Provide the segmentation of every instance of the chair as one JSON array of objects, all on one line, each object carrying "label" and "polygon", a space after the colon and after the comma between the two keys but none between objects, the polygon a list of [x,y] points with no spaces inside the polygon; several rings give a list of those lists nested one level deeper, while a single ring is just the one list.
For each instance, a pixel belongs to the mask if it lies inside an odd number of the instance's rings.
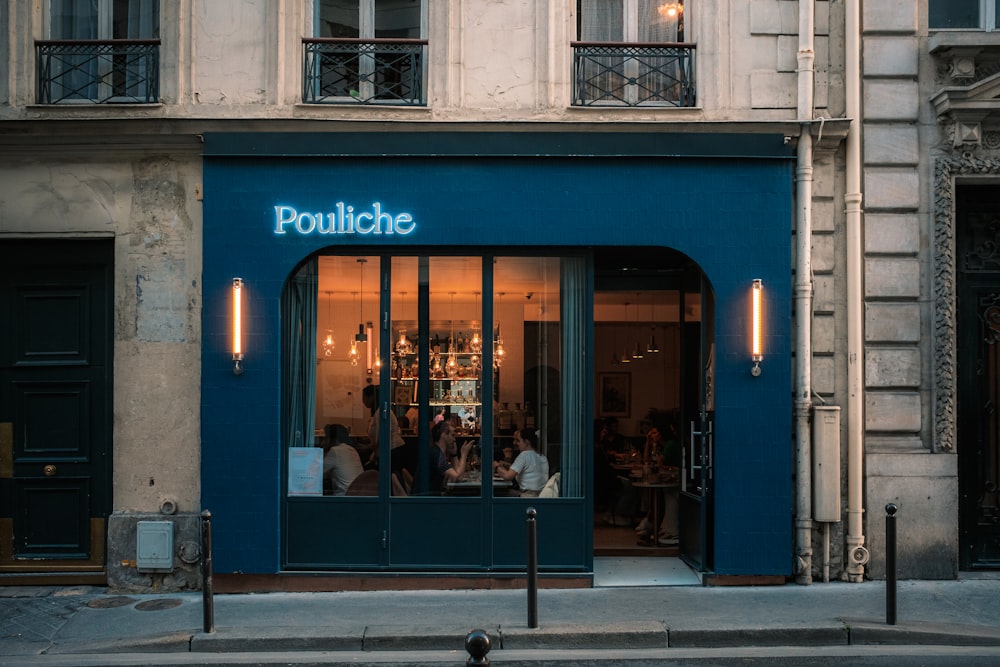
[{"label": "chair", "polygon": [[392,496],[405,496],[409,495],[408,493],[401,483],[396,473],[391,473],[391,480]]},{"label": "chair", "polygon": [[555,472],[548,480],[543,488],[539,493],[538,497],[559,497],[560,495],[561,472]]},{"label": "chair", "polygon": [[345,495],[350,496],[378,496],[378,470],[366,470],[359,475],[350,485],[347,489]]}]

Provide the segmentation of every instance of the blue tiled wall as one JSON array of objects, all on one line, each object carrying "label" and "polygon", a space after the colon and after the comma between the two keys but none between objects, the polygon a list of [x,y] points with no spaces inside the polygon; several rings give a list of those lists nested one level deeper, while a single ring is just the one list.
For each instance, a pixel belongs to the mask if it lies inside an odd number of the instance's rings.
[{"label": "blue tiled wall", "polygon": [[[302,259],[322,248],[446,247],[474,252],[476,247],[560,247],[636,245],[672,247],[694,258],[710,279],[716,298],[716,431],[715,572],[722,574],[788,574],[791,568],[792,508],[791,389],[791,299],[792,160],[788,159],[669,157],[375,157],[206,156],[204,171],[204,312],[202,378],[202,505],[213,512],[216,572],[272,573],[280,570],[280,295],[285,278]],[[274,235],[275,205],[291,205],[302,211],[329,211],[338,200],[363,208],[378,200],[386,211],[411,213],[417,228],[406,237]],[[749,286],[755,277],[764,281],[768,322],[762,376],[751,378],[748,346]],[[246,280],[246,372],[234,377],[229,349],[230,284],[235,275]]]}]

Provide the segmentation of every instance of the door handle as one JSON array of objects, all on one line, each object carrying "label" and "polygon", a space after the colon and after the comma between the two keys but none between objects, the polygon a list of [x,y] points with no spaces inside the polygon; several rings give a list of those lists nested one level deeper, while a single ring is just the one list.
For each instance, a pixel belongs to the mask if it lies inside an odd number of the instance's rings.
[{"label": "door handle", "polygon": [[44,466],[43,470],[43,474],[48,477],[52,477],[56,474],[57,470],[56,466],[52,464],[49,464]]}]

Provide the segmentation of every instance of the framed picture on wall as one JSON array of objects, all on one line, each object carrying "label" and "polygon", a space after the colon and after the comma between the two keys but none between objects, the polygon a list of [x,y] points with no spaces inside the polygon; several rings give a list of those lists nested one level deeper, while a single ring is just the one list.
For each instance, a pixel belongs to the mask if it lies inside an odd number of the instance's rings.
[{"label": "framed picture on wall", "polygon": [[611,416],[626,417],[630,415],[630,405],[631,401],[630,390],[631,373],[609,372],[607,373],[599,373],[598,378],[599,414],[606,417]]}]

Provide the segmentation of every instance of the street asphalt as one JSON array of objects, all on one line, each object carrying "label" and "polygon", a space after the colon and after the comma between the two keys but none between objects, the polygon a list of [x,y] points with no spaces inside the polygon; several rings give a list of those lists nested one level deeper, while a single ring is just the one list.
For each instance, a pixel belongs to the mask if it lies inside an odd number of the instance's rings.
[{"label": "street asphalt", "polygon": [[[534,627],[529,627],[529,599],[526,590],[445,590],[299,593],[226,594],[213,596],[207,617],[202,593],[116,595],[95,587],[59,588],[0,586],[0,665],[284,665],[329,664],[372,665],[467,664],[469,632],[481,628],[489,638],[488,660],[495,665],[582,664],[663,664],[690,655],[690,662],[669,664],[731,664],[781,646],[793,656],[788,664],[827,664],[807,661],[815,656],[862,655],[873,647],[898,646],[900,656],[911,650],[915,658],[926,659],[942,646],[967,647],[969,659],[977,664],[1000,664],[1000,575],[945,581],[900,581],[896,587],[895,623],[890,624],[885,582],[739,587],[686,586],[548,589],[541,578]],[[720,662],[697,662],[696,657],[714,657]]]}]

